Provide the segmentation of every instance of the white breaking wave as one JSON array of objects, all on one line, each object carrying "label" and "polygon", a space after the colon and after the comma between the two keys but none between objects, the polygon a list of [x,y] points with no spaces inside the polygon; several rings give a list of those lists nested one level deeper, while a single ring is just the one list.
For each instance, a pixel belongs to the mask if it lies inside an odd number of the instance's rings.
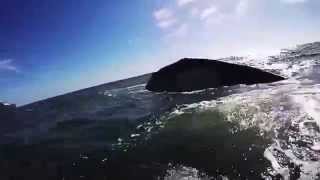
[{"label": "white breaking wave", "polygon": [[112,89],[103,91],[101,92],[99,92],[99,94],[111,97],[116,96],[116,94],[122,93],[120,92],[132,94],[137,93],[147,92],[147,90],[141,88],[146,86],[146,84],[144,83],[142,84],[140,84],[132,86],[121,88]]},{"label": "white breaking wave", "polygon": [[2,104],[6,106],[10,106],[11,104],[8,103],[3,101],[0,101],[0,104]]},{"label": "white breaking wave", "polygon": [[267,70],[275,71],[289,78],[288,80],[283,81],[270,84],[264,84],[255,89],[250,89],[249,86],[243,86],[239,89],[244,89],[240,93],[234,94],[211,101],[203,101],[198,103],[186,104],[179,107],[171,113],[172,116],[179,115],[191,111],[204,111],[216,109],[224,113],[229,121],[237,121],[240,125],[240,130],[244,130],[251,127],[258,127],[262,134],[271,134],[273,138],[273,142],[265,151],[263,156],[271,162],[272,168],[269,174],[280,174],[286,179],[290,179],[290,174],[293,168],[284,162],[292,163],[301,170],[300,179],[315,179],[320,178],[320,94],[320,85],[307,78],[314,70],[313,67],[319,64],[319,59],[315,58],[306,59],[289,62],[272,62],[272,59],[268,58],[258,60],[247,58],[239,58],[236,63],[248,65]]},{"label": "white breaking wave", "polygon": [[[234,93],[230,95],[213,100],[180,105],[176,108],[167,116],[163,118],[167,120],[185,113],[217,110],[225,115],[227,121],[236,122],[241,126],[235,131],[242,131],[255,126],[259,129],[261,136],[266,135],[272,139],[272,143],[264,150],[264,157],[270,161],[272,167],[269,170],[269,174],[274,176],[279,174],[286,179],[290,179],[294,170],[299,168],[300,174],[300,179],[315,179],[320,178],[320,89],[319,78],[312,76],[317,70],[315,67],[320,64],[320,54],[316,57],[308,57],[314,54],[308,50],[307,47],[300,47],[294,52],[289,51],[283,54],[269,58],[264,58],[256,59],[248,57],[238,58],[227,58],[222,60],[228,62],[247,65],[266,70],[270,72],[279,74],[288,78],[287,80],[268,84],[261,84],[248,86],[242,85],[225,89]],[[195,168],[182,166],[173,168],[169,170],[166,179],[179,178],[200,179],[196,176],[198,172]],[[155,123],[146,123],[137,126],[137,129],[143,129],[147,132],[150,132],[157,127],[163,128],[165,125],[161,119]],[[199,94],[213,89],[211,89],[188,92],[176,92],[167,94],[182,94],[186,95],[195,94]],[[135,87],[140,87],[141,85],[125,88],[132,93],[140,93],[145,91]],[[131,134],[131,138],[137,138],[141,134]],[[186,174],[189,176],[184,177],[180,174]],[[316,52],[320,52],[320,46]],[[267,179],[271,179],[271,177],[263,177]]]},{"label": "white breaking wave", "polygon": [[[166,180],[208,180],[213,179],[208,176],[204,175],[198,170],[195,168],[180,165],[176,166],[173,166],[173,168],[171,164],[168,164],[169,168],[166,175],[163,179]],[[221,179],[224,180],[228,180],[228,178],[223,176],[221,176]]]}]

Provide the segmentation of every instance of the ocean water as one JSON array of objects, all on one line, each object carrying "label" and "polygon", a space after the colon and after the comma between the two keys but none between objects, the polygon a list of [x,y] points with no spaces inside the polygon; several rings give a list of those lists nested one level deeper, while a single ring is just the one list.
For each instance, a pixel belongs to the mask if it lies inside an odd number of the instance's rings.
[{"label": "ocean water", "polygon": [[146,90],[145,86],[150,74],[75,92],[18,108],[17,120],[19,127],[14,131],[4,134],[1,139],[5,139],[0,146],[0,179],[151,179],[164,179],[168,180],[183,179],[193,180],[200,179],[320,179],[320,43],[312,43],[298,46],[294,49],[284,51],[279,55],[264,58],[238,57],[225,58],[220,60],[256,67],[285,76],[286,80],[269,84],[245,85],[178,93],[154,93]]}]

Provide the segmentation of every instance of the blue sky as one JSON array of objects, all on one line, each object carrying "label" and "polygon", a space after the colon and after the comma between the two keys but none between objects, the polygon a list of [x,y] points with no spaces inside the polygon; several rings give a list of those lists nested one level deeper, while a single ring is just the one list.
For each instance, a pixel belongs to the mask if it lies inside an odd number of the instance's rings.
[{"label": "blue sky", "polygon": [[320,41],[320,14],[319,10],[320,4],[319,0],[141,0],[129,1],[107,0],[70,0],[66,1],[20,0],[1,0],[0,8],[0,100],[21,105],[49,97],[107,82],[154,71],[183,57],[198,57],[215,58],[234,55],[244,55],[261,56],[275,53],[281,48],[291,47],[296,44],[316,41]]}]

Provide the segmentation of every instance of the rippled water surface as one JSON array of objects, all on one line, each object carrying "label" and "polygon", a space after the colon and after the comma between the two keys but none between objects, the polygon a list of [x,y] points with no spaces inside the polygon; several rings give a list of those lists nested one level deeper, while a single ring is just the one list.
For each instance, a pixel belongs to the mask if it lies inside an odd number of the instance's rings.
[{"label": "rippled water surface", "polygon": [[285,76],[287,80],[269,84],[261,84],[249,86],[241,85],[181,93],[151,93],[144,88],[148,76],[100,86],[62,96],[20,108],[19,118],[24,119],[22,128],[13,133],[5,134],[6,139],[13,139],[10,143],[1,145],[0,154],[0,179],[143,179],[292,179],[316,179],[320,177],[320,42],[299,46],[294,50],[290,50],[269,58],[227,58],[222,60],[256,67]]}]

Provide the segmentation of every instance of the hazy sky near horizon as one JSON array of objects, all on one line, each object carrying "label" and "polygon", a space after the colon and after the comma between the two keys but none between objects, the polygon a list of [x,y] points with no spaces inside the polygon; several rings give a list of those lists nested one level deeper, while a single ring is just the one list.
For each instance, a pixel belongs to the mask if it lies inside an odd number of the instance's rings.
[{"label": "hazy sky near horizon", "polygon": [[129,0],[125,1],[111,0],[69,0],[65,1],[21,0],[1,0],[0,7],[0,100],[21,105],[60,94],[120,79],[154,71],[183,57],[195,57],[216,58],[236,55],[241,56],[245,55],[260,56],[274,54],[282,48],[287,48],[297,44],[320,41],[320,0]]}]

